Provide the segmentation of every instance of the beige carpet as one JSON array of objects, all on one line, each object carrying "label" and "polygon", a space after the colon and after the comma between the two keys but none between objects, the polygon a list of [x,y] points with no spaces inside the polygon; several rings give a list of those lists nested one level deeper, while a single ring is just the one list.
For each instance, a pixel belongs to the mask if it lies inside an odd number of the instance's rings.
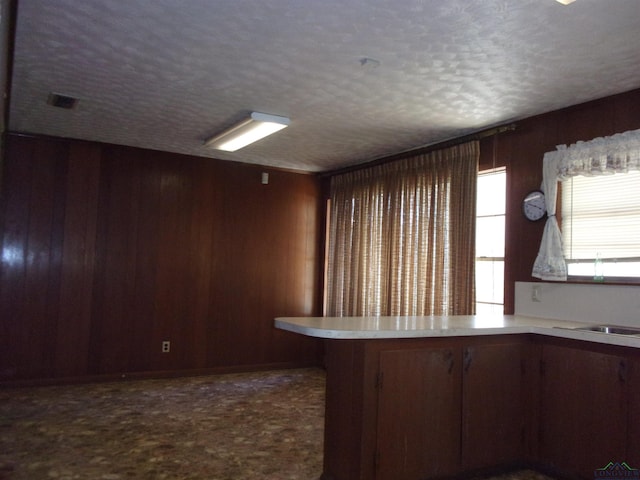
[{"label": "beige carpet", "polygon": [[[258,480],[317,480],[322,470],[323,417],[324,405],[324,373],[316,368],[255,373],[154,380],[144,380],[64,386],[2,389],[0,393],[0,479],[5,480],[126,480],[131,479]],[[500,479],[543,480],[547,478],[532,472],[520,472]]]}]

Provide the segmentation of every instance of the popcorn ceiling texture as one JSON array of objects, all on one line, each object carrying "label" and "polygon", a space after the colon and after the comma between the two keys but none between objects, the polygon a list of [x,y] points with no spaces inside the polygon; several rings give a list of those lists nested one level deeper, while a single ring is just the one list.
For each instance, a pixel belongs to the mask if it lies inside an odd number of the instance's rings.
[{"label": "popcorn ceiling texture", "polygon": [[[370,160],[458,136],[490,126],[640,87],[640,2],[636,0],[580,0],[566,7],[552,0],[333,0],[311,1],[279,0],[127,0],[23,0],[19,2],[9,130],[76,138],[311,171],[321,171]],[[291,127],[233,154],[203,148],[202,140],[241,119],[252,110],[291,117]],[[81,101],[75,110],[56,109],[46,104],[49,91],[78,97]],[[380,61],[361,64],[365,56]]]}]

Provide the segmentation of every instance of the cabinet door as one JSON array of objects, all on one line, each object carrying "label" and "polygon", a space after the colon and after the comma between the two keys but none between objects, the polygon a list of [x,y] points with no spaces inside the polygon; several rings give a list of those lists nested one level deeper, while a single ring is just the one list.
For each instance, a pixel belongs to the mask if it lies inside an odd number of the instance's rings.
[{"label": "cabinet door", "polygon": [[626,460],[627,410],[626,398],[627,366],[624,357],[596,352],[545,344],[542,355],[541,441],[540,448],[541,458],[560,470],[586,478],[594,478],[594,470],[605,467],[610,462],[621,462]]},{"label": "cabinet door", "polygon": [[526,455],[527,423],[530,417],[527,410],[528,386],[534,387],[535,383],[532,378],[534,370],[531,360],[528,356],[528,345],[521,343],[470,346],[463,349],[462,454],[464,470],[500,465],[524,459]]},{"label": "cabinet door", "polygon": [[430,349],[384,351],[380,353],[380,372],[377,433],[377,459],[376,480],[414,480],[455,473],[459,469],[460,441],[460,393],[461,381],[460,350],[451,348],[428,348]]}]

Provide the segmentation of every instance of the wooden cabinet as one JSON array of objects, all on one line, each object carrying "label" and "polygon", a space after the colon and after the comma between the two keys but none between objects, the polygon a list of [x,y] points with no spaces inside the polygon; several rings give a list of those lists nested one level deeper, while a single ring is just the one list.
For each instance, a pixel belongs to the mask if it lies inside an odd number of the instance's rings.
[{"label": "wooden cabinet", "polygon": [[376,473],[376,480],[412,480],[450,475],[459,471],[460,439],[460,374],[461,370],[460,347],[438,347],[409,350],[380,351],[379,395],[378,399]]},{"label": "wooden cabinet", "polygon": [[325,452],[323,480],[413,479],[434,478],[458,474],[465,470],[497,465],[524,459],[530,428],[531,391],[538,385],[533,379],[538,363],[531,355],[532,345],[528,336],[504,336],[407,339],[327,341],[327,385],[325,428]]},{"label": "wooden cabinet", "polygon": [[518,464],[539,464],[572,477],[592,479],[596,469],[605,467],[609,462],[625,462],[640,469],[640,351],[595,343],[520,335],[372,340],[327,341],[327,386],[325,428],[325,451],[323,480],[379,480],[426,479],[458,475],[469,471]]},{"label": "wooden cabinet", "polygon": [[377,365],[373,366],[367,359],[367,350],[371,347],[370,343],[354,340],[332,340],[325,343],[326,385],[324,443],[324,451],[322,480],[362,480],[374,478],[375,426],[375,388]]},{"label": "wooden cabinet", "polygon": [[627,453],[626,460],[631,467],[640,469],[640,352],[634,356],[629,358],[629,399],[628,403],[629,409]]},{"label": "wooden cabinet", "polygon": [[489,338],[485,342],[463,347],[462,427],[462,464],[464,471],[500,465],[526,458],[530,452],[530,440],[535,406],[532,400],[539,373],[533,346],[525,340],[509,340],[493,344]]},{"label": "wooden cabinet", "polygon": [[605,352],[601,347],[589,351],[583,341],[578,345],[566,346],[547,344],[543,345],[542,354],[540,449],[540,458],[551,467],[560,471],[579,475],[583,478],[593,478],[595,469],[604,467],[610,462],[621,462],[626,460],[627,428],[628,413],[627,383],[629,367],[625,356]]},{"label": "wooden cabinet", "polygon": [[526,336],[450,340],[451,345],[437,348],[384,351],[380,352],[380,380],[377,423],[377,479],[403,479],[430,478],[505,464],[528,457],[535,405],[532,401],[533,391],[538,384],[539,370],[533,347]]}]

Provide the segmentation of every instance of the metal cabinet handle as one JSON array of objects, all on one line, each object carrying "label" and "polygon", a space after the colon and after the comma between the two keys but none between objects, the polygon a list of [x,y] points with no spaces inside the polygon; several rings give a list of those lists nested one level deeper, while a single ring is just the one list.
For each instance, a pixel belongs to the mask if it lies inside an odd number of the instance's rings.
[{"label": "metal cabinet handle", "polygon": [[444,357],[446,362],[448,362],[448,374],[451,374],[453,370],[455,364],[455,360],[453,352],[451,350],[447,350],[445,353]]},{"label": "metal cabinet handle", "polygon": [[469,370],[473,359],[473,350],[470,348],[465,348],[464,350],[463,363],[463,368],[465,373],[468,373]]},{"label": "metal cabinet handle", "polygon": [[627,364],[625,360],[620,360],[618,368],[618,378],[621,383],[626,383],[628,378],[628,371]]}]

